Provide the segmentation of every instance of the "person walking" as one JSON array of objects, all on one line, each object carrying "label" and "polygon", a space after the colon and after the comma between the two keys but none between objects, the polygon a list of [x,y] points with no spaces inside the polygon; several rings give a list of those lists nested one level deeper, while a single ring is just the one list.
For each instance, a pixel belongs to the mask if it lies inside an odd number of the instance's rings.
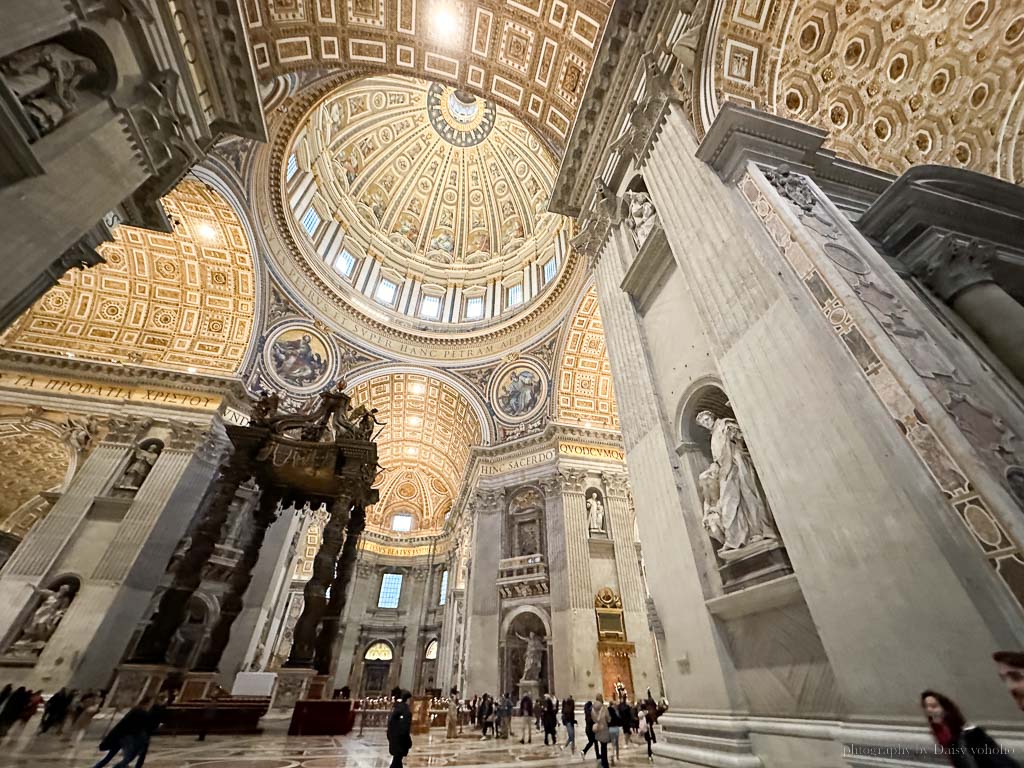
[{"label": "person walking", "polygon": [[633,708],[630,704],[626,695],[623,696],[617,708],[625,744],[628,748],[631,744],[631,736],[636,726],[634,722],[633,712]]},{"label": "person walking", "polygon": [[125,768],[133,762],[143,749],[143,741],[150,725],[149,712],[154,700],[150,697],[146,697],[138,704],[129,710],[125,715],[106,735],[99,744],[99,750],[108,752],[92,768],[101,768],[111,762],[118,753],[122,753],[122,758],[114,768]]},{"label": "person walking", "polygon": [[587,701],[584,705],[585,731],[587,738],[587,743],[581,753],[581,758],[585,758],[586,754],[592,746],[595,748],[595,753],[599,762],[600,760],[600,752],[596,740],[594,732],[593,709],[593,702]]},{"label": "person walking", "polygon": [[957,705],[946,696],[931,690],[925,690],[920,697],[920,703],[937,743],[954,768],[1020,768],[1019,763],[981,728],[968,723]]},{"label": "person walking", "polygon": [[387,723],[387,737],[389,745],[389,752],[392,756],[391,768],[402,768],[402,762],[411,749],[412,744],[411,735],[411,711],[408,701],[411,695],[408,691],[402,691],[397,698]]},{"label": "person walking", "polygon": [[510,693],[506,693],[502,699],[499,709],[501,721],[500,734],[500,738],[505,739],[509,739],[512,729],[511,721],[515,710],[515,706]]},{"label": "person walking", "polygon": [[86,691],[72,707],[71,717],[70,732],[66,738],[76,746],[81,741],[93,719],[100,709],[100,697],[91,691]]},{"label": "person walking", "polygon": [[10,693],[6,700],[0,715],[0,741],[6,736],[11,727],[20,717],[23,711],[30,701],[30,692],[23,686],[19,686]]},{"label": "person walking", "polygon": [[546,746],[549,744],[549,737],[551,746],[556,746],[558,742],[557,735],[557,724],[558,718],[555,700],[551,695],[545,695],[543,705],[543,709],[541,716],[544,733],[544,742]]},{"label": "person walking", "polygon": [[653,697],[648,688],[648,697],[640,710],[641,726],[641,732],[647,743],[647,751],[649,761],[653,761],[653,744],[657,743],[655,726],[659,718],[667,709],[667,705],[661,706],[654,701]]},{"label": "person walking", "polygon": [[567,739],[562,749],[569,748],[570,754],[575,752],[575,727],[577,723],[575,716],[575,701],[571,695],[563,700],[561,704],[561,719],[567,733]]},{"label": "person walking", "polygon": [[489,727],[493,734],[494,730],[495,711],[495,705],[489,694],[485,693],[482,698],[478,718],[481,725],[482,735],[480,740],[486,740]]},{"label": "person walking", "polygon": [[449,693],[448,706],[446,722],[446,739],[456,739],[458,734],[459,706],[458,692],[457,689],[453,687]]},{"label": "person walking", "polygon": [[593,711],[594,733],[598,755],[602,768],[609,768],[608,757],[608,745],[611,739],[609,723],[609,708],[605,703],[602,694],[596,694]]},{"label": "person walking", "polygon": [[62,688],[51,696],[44,706],[39,731],[44,734],[52,727],[56,726],[58,735],[61,731],[71,703],[71,696],[66,688]]},{"label": "person walking", "polygon": [[519,702],[518,713],[521,731],[520,744],[532,743],[532,730],[534,714],[534,704],[531,696],[526,692]]},{"label": "person walking", "polygon": [[620,737],[622,729],[622,724],[618,708],[614,703],[607,704],[609,728],[609,745],[614,747],[614,754],[613,763],[617,764],[619,758],[620,742]]}]

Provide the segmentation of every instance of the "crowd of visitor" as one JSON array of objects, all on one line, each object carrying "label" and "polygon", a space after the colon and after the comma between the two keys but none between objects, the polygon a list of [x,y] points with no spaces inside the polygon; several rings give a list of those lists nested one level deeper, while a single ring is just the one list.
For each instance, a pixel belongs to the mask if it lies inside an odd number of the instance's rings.
[{"label": "crowd of visitor", "polygon": [[[621,750],[645,744],[648,759],[653,760],[659,721],[668,708],[667,700],[656,701],[649,690],[644,698],[632,701],[621,687],[610,702],[599,693],[581,706],[584,739],[576,740],[579,727],[577,701],[570,695],[560,700],[549,693],[534,697],[527,693],[514,700],[510,693],[497,698],[485,694],[462,700],[454,688],[444,703],[447,707],[447,739],[459,738],[465,718],[482,739],[517,739],[521,745],[532,744],[535,730],[545,745],[586,758],[590,755],[603,768],[618,762]],[[0,690],[0,742],[14,742],[36,733],[54,736],[78,746],[103,704],[105,692],[62,689],[45,699],[41,691],[7,685]],[[928,689],[920,694],[921,711],[934,738],[936,755],[944,756],[952,768],[1021,768],[1016,759],[981,728],[971,723],[953,699],[939,692]],[[93,768],[101,768],[120,758],[113,768],[143,767],[152,736],[158,731],[170,701],[165,693],[158,698],[145,697],[106,731],[98,745],[103,754]],[[400,768],[413,746],[411,692],[394,688],[386,730],[392,768]],[[1024,652],[1002,652],[994,654],[999,676],[1020,710],[1024,711]],[[559,724],[564,730],[564,741],[559,737]]]}]

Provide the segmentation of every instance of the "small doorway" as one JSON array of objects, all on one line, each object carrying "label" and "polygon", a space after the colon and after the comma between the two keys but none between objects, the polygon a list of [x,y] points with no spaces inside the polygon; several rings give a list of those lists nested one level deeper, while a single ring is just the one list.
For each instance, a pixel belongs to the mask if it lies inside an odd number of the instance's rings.
[{"label": "small doorway", "polygon": [[393,650],[389,644],[381,640],[370,645],[364,656],[364,666],[362,690],[363,697],[370,697],[383,696],[388,690],[388,684],[393,656]]}]

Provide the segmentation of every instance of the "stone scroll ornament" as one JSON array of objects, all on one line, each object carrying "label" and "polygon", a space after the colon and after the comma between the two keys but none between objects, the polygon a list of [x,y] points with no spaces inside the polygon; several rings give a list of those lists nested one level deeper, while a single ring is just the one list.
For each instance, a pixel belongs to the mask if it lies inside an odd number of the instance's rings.
[{"label": "stone scroll ornament", "polygon": [[777,545],[778,537],[741,431],[736,421],[729,418],[720,418],[705,410],[697,415],[696,422],[711,433],[712,464],[699,477],[704,512],[703,523],[711,538],[723,544],[717,554],[724,560],[734,559],[750,552],[752,545]]}]

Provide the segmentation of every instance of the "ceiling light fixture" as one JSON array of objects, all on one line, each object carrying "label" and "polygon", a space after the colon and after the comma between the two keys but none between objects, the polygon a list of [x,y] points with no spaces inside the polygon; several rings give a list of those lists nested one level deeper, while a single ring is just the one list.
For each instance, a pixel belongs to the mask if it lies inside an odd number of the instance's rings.
[{"label": "ceiling light fixture", "polygon": [[409,388],[410,393],[416,395],[420,395],[425,392],[425,388],[423,384],[417,383],[412,383]]},{"label": "ceiling light fixture", "polygon": [[209,223],[203,222],[198,225],[196,229],[197,234],[200,239],[205,242],[212,242],[216,240],[218,235],[217,229]]},{"label": "ceiling light fixture", "polygon": [[417,427],[421,425],[423,421],[421,417],[417,416],[410,416],[406,422],[411,426]]},{"label": "ceiling light fixture", "polygon": [[433,36],[438,42],[449,45],[456,45],[459,41],[459,20],[452,5],[446,2],[436,2],[431,15],[431,23]]}]

